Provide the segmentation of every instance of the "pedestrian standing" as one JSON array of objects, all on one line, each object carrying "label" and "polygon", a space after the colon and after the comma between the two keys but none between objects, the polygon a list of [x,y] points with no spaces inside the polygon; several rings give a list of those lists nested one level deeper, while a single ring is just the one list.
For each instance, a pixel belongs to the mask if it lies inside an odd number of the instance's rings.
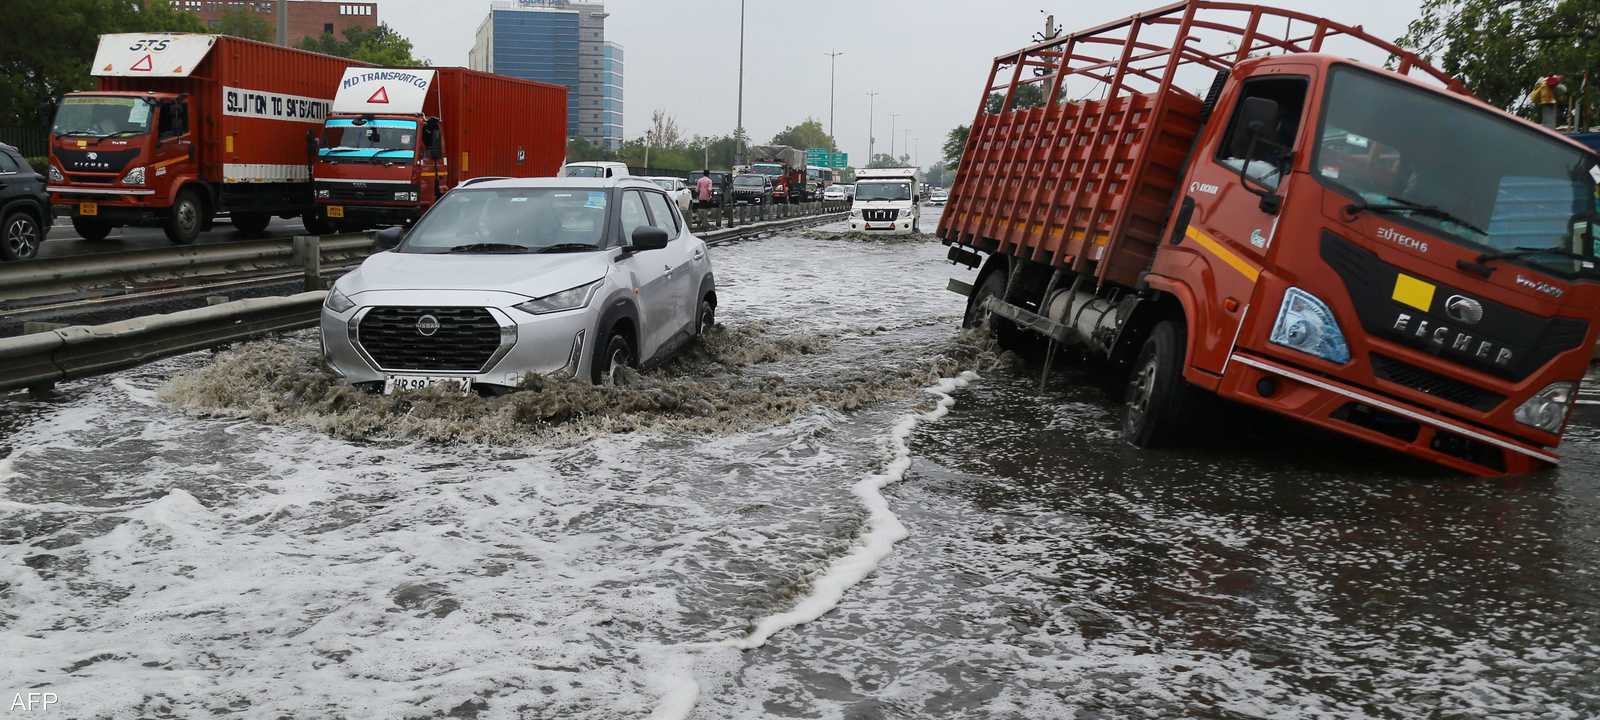
[{"label": "pedestrian standing", "polygon": [[712,180],[710,176],[709,170],[705,170],[697,182],[697,189],[698,201],[703,205],[707,205],[711,203],[712,199]]}]

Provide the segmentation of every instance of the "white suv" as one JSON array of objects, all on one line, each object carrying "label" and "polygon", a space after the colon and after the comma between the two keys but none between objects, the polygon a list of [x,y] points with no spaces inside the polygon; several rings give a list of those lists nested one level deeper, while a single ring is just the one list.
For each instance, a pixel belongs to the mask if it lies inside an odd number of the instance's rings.
[{"label": "white suv", "polygon": [[475,388],[491,392],[517,386],[529,373],[562,373],[608,383],[622,366],[649,368],[713,325],[717,299],[706,243],[693,236],[672,199],[655,184],[636,179],[544,178],[483,182],[451,191],[408,231],[395,227],[378,234],[379,244],[394,250],[375,254],[331,288],[320,319],[326,364],[351,383],[389,392],[442,385],[465,393]]}]

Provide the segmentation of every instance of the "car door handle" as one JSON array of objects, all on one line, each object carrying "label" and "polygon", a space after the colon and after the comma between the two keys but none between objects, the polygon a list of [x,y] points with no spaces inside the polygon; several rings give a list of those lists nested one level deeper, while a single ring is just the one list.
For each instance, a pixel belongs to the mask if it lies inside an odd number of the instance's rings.
[{"label": "car door handle", "polygon": [[697,261],[703,259],[705,255],[703,251],[696,250],[693,254],[693,259]]}]

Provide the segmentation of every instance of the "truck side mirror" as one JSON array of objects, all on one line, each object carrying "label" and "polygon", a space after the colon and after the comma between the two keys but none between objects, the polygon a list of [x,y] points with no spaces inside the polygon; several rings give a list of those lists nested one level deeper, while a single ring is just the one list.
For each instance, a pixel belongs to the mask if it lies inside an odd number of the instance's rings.
[{"label": "truck side mirror", "polygon": [[306,151],[310,162],[314,163],[319,155],[321,147],[320,139],[315,132],[307,130],[305,139],[306,145]]},{"label": "truck side mirror", "polygon": [[1258,159],[1251,154],[1261,145],[1259,141],[1269,134],[1278,124],[1281,112],[1277,101],[1261,97],[1248,97],[1244,99],[1233,127],[1232,135],[1228,139],[1228,156],[1245,160]]}]

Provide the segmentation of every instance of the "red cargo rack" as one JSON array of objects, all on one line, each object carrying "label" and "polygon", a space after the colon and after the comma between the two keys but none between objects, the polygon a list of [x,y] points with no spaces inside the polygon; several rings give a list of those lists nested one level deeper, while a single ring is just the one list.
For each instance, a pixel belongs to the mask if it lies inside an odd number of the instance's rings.
[{"label": "red cargo rack", "polygon": [[[1258,53],[1321,53],[1327,40],[1345,37],[1389,54],[1400,74],[1426,76],[1459,93],[1465,86],[1412,53],[1354,27],[1299,12],[1242,3],[1189,0],[1043,42],[994,59],[938,232],[947,244],[967,245],[1080,272],[1091,269],[1100,281],[1133,285],[1154,256],[1202,119],[1204,99],[1175,85],[1180,68],[1203,68],[1221,72]],[[1043,84],[1043,106],[1013,111],[1019,87]],[[1100,99],[1069,100],[1063,91],[1070,79],[1089,81]],[[993,93],[1005,94],[998,113],[986,112]],[[1268,33],[1267,26],[1284,28],[1281,34]]]}]

